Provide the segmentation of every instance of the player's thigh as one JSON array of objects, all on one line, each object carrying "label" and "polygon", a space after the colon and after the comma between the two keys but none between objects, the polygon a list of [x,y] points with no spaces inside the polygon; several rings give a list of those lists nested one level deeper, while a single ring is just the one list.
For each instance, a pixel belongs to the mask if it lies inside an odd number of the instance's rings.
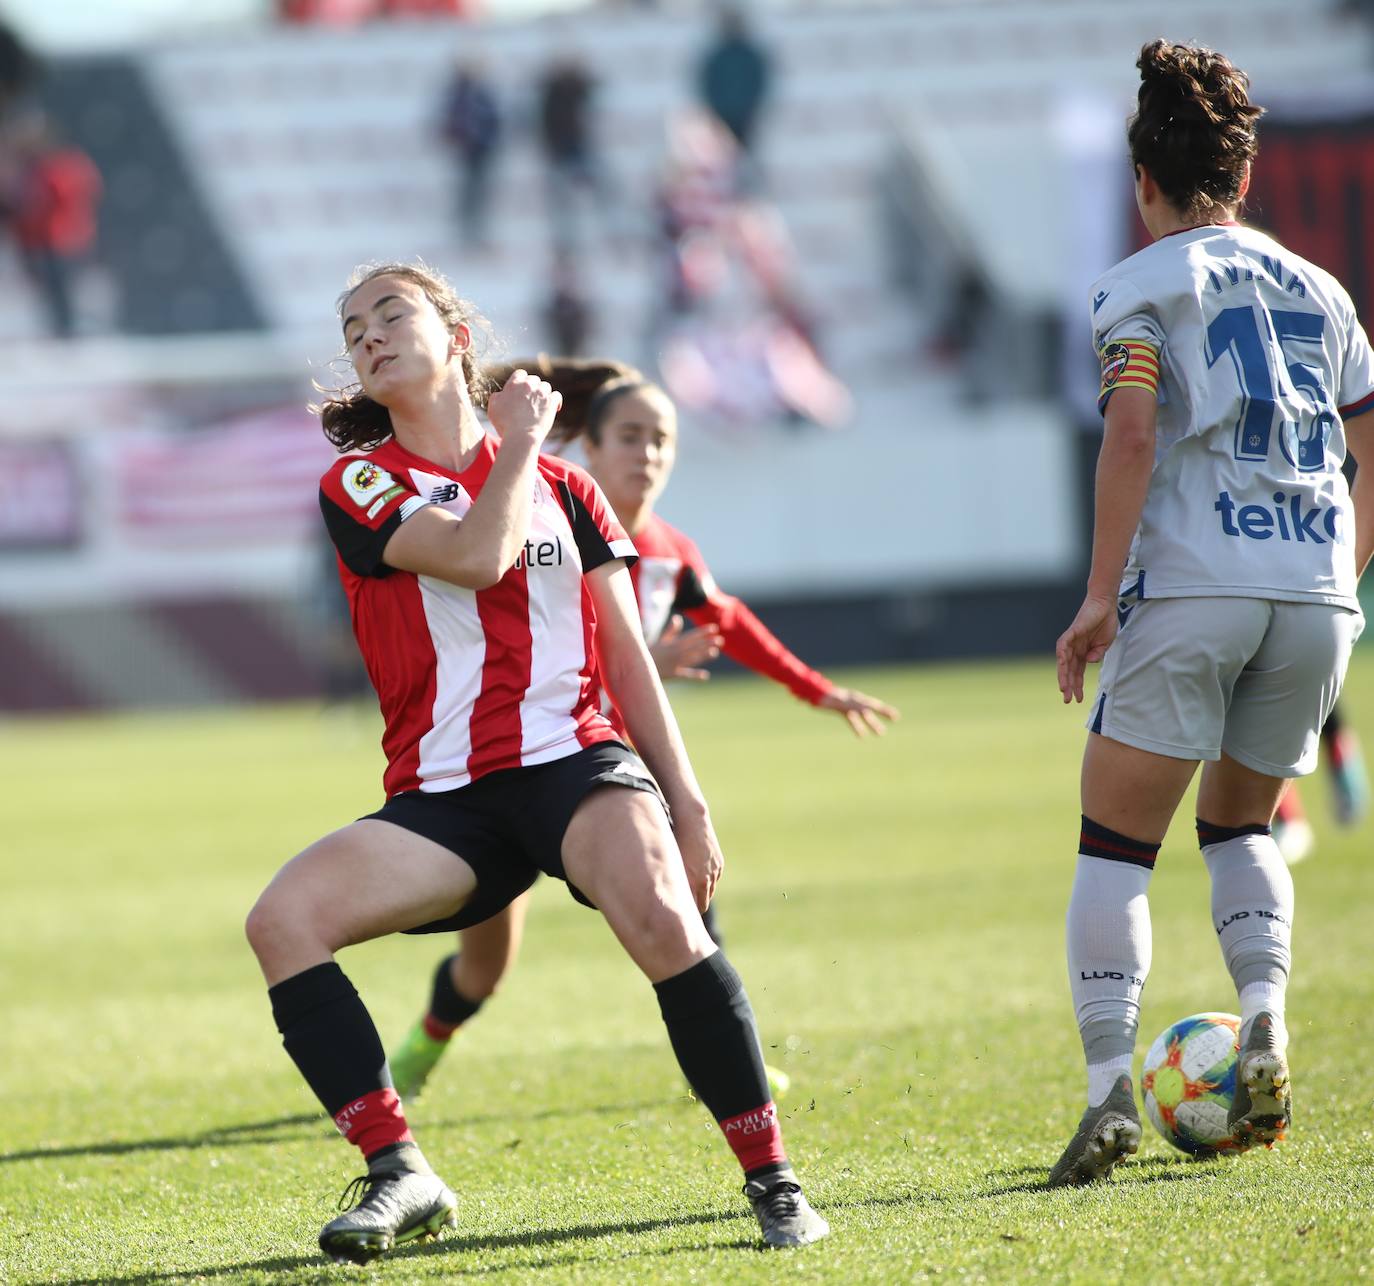
[{"label": "player's thigh", "polygon": [[1263,637],[1269,621],[1269,605],[1257,600],[1233,598],[1149,599],[1132,607],[1103,664],[1099,687],[1087,725],[1092,735],[1084,754],[1081,792],[1083,813],[1094,822],[1149,844],[1161,841],[1199,761],[1218,759],[1234,683]]},{"label": "player's thigh", "polygon": [[1320,733],[1343,684],[1353,646],[1363,627],[1363,615],[1326,604],[1270,603],[1272,615],[1266,634],[1236,681],[1224,728],[1223,747],[1227,755],[1256,774],[1276,779],[1309,775],[1317,767]]},{"label": "player's thigh", "polygon": [[600,909],[614,933],[643,972],[654,982],[678,974],[715,950],[698,912],[663,804],[654,794],[608,784],[584,798],[566,829],[561,853],[568,879]]},{"label": "player's thigh", "polygon": [[1260,773],[1238,762],[1223,751],[1221,758],[1204,766],[1198,792],[1196,811],[1198,818],[1213,825],[1231,828],[1255,825],[1266,826],[1270,825],[1287,781],[1286,777]]},{"label": "player's thigh", "polygon": [[1102,665],[1098,691],[1087,721],[1089,730],[1111,740],[1158,756],[1187,760],[1214,760],[1220,756],[1227,712],[1236,680],[1264,638],[1270,620],[1269,603],[1243,598],[1168,598],[1143,601],[1131,608]]},{"label": "player's thigh", "polygon": [[1091,733],[1084,754],[1081,779],[1081,803],[1083,815],[1097,824],[1145,843],[1160,843],[1196,768],[1198,760],[1159,754]]},{"label": "player's thigh", "polygon": [[472,867],[454,852],[433,841],[390,822],[367,818],[353,823],[316,842],[283,866],[263,893],[250,919],[249,933],[256,946],[273,937],[311,939],[331,951],[455,913],[473,894],[477,881]]}]

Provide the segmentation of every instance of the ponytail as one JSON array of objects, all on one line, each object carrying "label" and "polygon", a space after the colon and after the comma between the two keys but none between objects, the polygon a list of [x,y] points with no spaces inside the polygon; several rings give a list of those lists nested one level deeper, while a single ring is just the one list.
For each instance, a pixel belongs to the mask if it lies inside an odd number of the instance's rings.
[{"label": "ponytail", "polygon": [[1248,100],[1249,78],[1222,55],[1210,49],[1158,40],[1143,46],[1137,64],[1141,74],[1137,111],[1129,123],[1128,136],[1133,164],[1145,167],[1170,203],[1192,222],[1203,222],[1239,205],[1245,177],[1258,149],[1256,121],[1263,111]]},{"label": "ponytail", "polygon": [[609,360],[556,357],[541,353],[537,357],[490,364],[483,367],[482,374],[490,389],[500,387],[519,368],[548,382],[562,397],[562,406],[548,441],[555,445],[565,445],[586,434],[593,442],[599,441],[601,423],[612,401],[621,393],[653,386],[632,366]]}]

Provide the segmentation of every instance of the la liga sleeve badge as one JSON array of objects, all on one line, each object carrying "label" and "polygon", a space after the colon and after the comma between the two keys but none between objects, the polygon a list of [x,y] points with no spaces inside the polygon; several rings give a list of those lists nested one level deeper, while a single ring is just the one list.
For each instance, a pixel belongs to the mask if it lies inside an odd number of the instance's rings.
[{"label": "la liga sleeve badge", "polygon": [[370,460],[358,460],[349,465],[342,474],[342,483],[347,494],[361,507],[365,508],[370,505],[380,492],[391,485],[393,479],[389,473]]}]

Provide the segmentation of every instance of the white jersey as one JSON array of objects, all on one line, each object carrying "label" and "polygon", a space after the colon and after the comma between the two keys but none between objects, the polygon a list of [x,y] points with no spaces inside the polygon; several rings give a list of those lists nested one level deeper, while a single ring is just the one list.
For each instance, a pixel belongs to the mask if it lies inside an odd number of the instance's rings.
[{"label": "white jersey", "polygon": [[1169,235],[1118,264],[1093,284],[1093,336],[1103,363],[1103,408],[1119,383],[1151,386],[1158,368],[1157,444],[1153,474],[1126,572],[1143,598],[1233,596],[1358,607],[1353,552],[1354,522],[1342,466],[1346,453],[1343,418],[1374,408],[1374,355],[1347,293],[1334,278],[1257,230],[1231,224],[1205,226]]}]

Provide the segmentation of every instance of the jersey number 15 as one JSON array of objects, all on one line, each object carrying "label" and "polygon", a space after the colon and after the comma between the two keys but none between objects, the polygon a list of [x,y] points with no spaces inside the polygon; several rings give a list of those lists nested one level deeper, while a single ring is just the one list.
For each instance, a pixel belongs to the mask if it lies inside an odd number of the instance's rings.
[{"label": "jersey number 15", "polygon": [[[1263,461],[1269,458],[1276,408],[1273,374],[1268,357],[1274,345],[1265,343],[1261,333],[1259,311],[1253,305],[1223,309],[1207,328],[1206,359],[1210,370],[1225,354],[1231,358],[1240,386],[1243,407],[1235,431],[1235,457],[1242,460]],[[1326,317],[1316,313],[1276,310],[1263,310],[1264,328],[1272,333],[1298,401],[1307,403],[1299,422],[1280,421],[1279,444],[1285,458],[1301,472],[1321,471],[1328,467],[1326,447],[1335,418],[1319,367],[1293,359],[1288,345],[1321,343]]]}]

